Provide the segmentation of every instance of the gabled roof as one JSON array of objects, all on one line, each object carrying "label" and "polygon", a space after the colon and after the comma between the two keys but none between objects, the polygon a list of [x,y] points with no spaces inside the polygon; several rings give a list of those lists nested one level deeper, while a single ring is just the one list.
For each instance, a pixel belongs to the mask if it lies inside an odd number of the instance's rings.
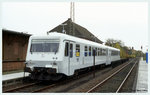
[{"label": "gabled roof", "polygon": [[[64,30],[66,31],[66,34],[74,36],[81,38],[87,39],[88,40],[95,41],[102,44],[104,42],[101,41],[90,32],[85,28],[73,22],[72,21],[70,18],[68,20],[62,23],[63,24],[68,24],[64,26]],[[58,26],[49,31],[50,32],[57,32],[62,33],[63,27],[62,25],[58,25]]]}]

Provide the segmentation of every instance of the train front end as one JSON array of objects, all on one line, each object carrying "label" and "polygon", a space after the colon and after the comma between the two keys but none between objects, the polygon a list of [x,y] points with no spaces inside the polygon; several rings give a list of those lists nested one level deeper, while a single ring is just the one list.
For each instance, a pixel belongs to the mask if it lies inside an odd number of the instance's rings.
[{"label": "train front end", "polygon": [[59,37],[51,36],[41,37],[37,37],[32,36],[29,40],[27,54],[26,58],[25,67],[24,71],[30,73],[30,75],[29,75],[31,79],[42,80],[57,80],[61,78],[62,78],[63,74],[61,74],[61,68],[60,68],[62,64],[61,65],[62,60],[61,53],[61,41]]}]

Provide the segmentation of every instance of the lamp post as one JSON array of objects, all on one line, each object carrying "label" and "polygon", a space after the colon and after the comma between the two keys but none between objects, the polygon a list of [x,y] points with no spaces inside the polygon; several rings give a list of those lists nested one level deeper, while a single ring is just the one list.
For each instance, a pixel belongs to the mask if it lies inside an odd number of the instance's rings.
[{"label": "lamp post", "polygon": [[[93,53],[93,79],[95,76],[95,60],[96,48],[95,47],[92,49]],[[96,43],[96,38],[99,36],[95,37],[97,36],[90,36],[95,39],[94,40]]]},{"label": "lamp post", "polygon": [[63,33],[67,34],[66,33],[64,29],[64,26],[68,24],[60,24],[63,28],[62,33]]}]

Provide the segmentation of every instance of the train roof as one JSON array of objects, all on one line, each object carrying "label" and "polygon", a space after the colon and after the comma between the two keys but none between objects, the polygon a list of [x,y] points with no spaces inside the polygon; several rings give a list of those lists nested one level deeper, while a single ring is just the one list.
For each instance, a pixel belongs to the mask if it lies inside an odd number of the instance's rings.
[{"label": "train roof", "polygon": [[44,36],[31,36],[31,39],[39,39],[48,38],[46,39],[51,38],[56,38],[61,39],[59,38],[64,39],[70,40],[81,43],[86,43],[90,45],[99,46],[103,48],[108,48],[113,50],[120,51],[119,49],[115,48],[100,44],[101,43],[98,43],[84,39],[80,38],[65,34],[62,33],[52,32],[50,33],[48,34],[50,35]]}]

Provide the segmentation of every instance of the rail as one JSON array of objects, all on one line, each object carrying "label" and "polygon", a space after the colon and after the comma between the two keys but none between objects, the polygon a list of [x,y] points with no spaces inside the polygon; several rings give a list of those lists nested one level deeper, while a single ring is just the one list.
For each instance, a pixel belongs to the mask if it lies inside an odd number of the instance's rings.
[{"label": "rail", "polygon": [[[131,61],[127,64],[125,65],[121,68],[106,78],[102,81],[100,82],[96,85],[90,89],[85,93],[87,93],[91,92],[101,85],[108,80],[118,73],[132,62],[135,60],[133,60]],[[118,91],[119,91],[119,90],[118,89]]]},{"label": "rail", "polygon": [[37,83],[32,83],[18,87],[10,89],[4,91],[4,93],[9,92],[13,92],[21,89],[26,88],[30,86],[32,86],[40,83],[42,82],[35,82]]}]

